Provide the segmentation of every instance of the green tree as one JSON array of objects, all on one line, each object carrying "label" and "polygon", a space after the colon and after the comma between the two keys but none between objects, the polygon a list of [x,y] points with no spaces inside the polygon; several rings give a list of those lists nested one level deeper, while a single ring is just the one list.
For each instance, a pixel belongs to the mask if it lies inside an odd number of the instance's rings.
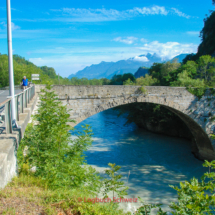
[{"label": "green tree", "polygon": [[129,73],[126,73],[122,75],[114,75],[111,80],[110,83],[110,85],[123,85],[123,82],[127,81],[129,79],[132,81],[130,82],[135,82],[136,80],[136,79],[133,74]]},{"label": "green tree", "polygon": [[158,208],[158,210],[157,215],[167,215],[167,212],[165,212],[159,207],[163,204],[144,204],[143,200],[139,197],[138,198],[139,200],[142,204],[143,205],[139,207],[136,212],[135,215],[149,215],[151,214],[151,210],[157,208]]},{"label": "green tree", "polygon": [[154,78],[151,76],[147,74],[146,73],[145,77],[141,77],[136,79],[136,85],[141,86],[149,86],[156,85],[158,82],[159,81],[155,78]]},{"label": "green tree", "polygon": [[163,64],[162,64],[160,73],[161,75],[161,83],[159,83],[163,86],[168,86],[170,81],[171,81],[172,76],[171,74],[175,72],[181,65],[181,64],[176,61],[178,60],[175,60],[172,62],[169,61]]},{"label": "green tree", "polygon": [[122,83],[124,84],[122,85],[135,85],[135,83],[131,81],[130,77],[129,79],[128,79]]},{"label": "green tree", "polygon": [[43,74],[45,74],[49,76],[49,77],[53,79],[57,78],[56,71],[55,72],[54,68],[45,66],[43,66],[39,68],[45,73]]},{"label": "green tree", "polygon": [[198,77],[205,80],[209,85],[213,84],[215,80],[215,59],[210,56],[211,55],[203,55],[205,56],[201,56],[197,62],[198,64],[197,77]]},{"label": "green tree", "polygon": [[159,84],[162,82],[161,67],[163,64],[164,63],[154,63],[149,70],[149,75],[153,76],[152,77],[152,78],[156,78],[157,79]]},{"label": "green tree", "polygon": [[171,85],[172,86],[190,87],[204,87],[205,85],[204,80],[197,79],[193,79],[189,77],[189,73],[185,70],[184,71],[178,74],[178,78],[177,81],[172,82]]},{"label": "green tree", "polygon": [[110,84],[110,80],[106,78],[101,78],[102,84],[103,85],[109,85]]},{"label": "green tree", "polygon": [[178,72],[181,72],[185,70],[188,72],[189,77],[194,78],[195,78],[197,74],[198,64],[194,61],[187,61],[187,63],[182,65],[181,68],[178,69]]},{"label": "green tree", "polygon": [[[92,142],[91,135],[91,130],[88,125],[84,128],[83,132],[78,135],[77,139],[71,140],[71,135],[68,131],[73,129],[67,124],[72,121],[69,119],[70,115],[68,114],[66,106],[62,105],[50,87],[45,90],[41,90],[42,94],[40,96],[41,103],[38,109],[38,112],[35,117],[37,123],[26,132],[18,151],[19,163],[22,172],[24,166],[28,165],[30,170],[33,166],[36,170],[33,174],[37,177],[41,178],[47,186],[55,189],[65,187],[75,187],[83,185],[86,183],[89,185],[96,185],[97,177],[93,168],[82,165],[85,164],[85,157],[83,153]],[[23,151],[27,148],[28,152],[26,156],[23,155]],[[95,181],[95,183],[90,182]]]},{"label": "green tree", "polygon": [[119,181],[122,177],[122,175],[116,173],[121,167],[111,163],[107,164],[112,168],[109,170],[105,170],[105,173],[111,178],[109,179],[104,179],[104,190],[103,194],[106,199],[108,196],[108,192],[112,191],[113,193],[113,198],[115,197],[114,194],[115,193],[117,193],[119,197],[122,197],[127,194],[126,189],[127,191],[128,187],[125,187],[123,181]]},{"label": "green tree", "polygon": [[212,172],[211,169],[215,169],[215,161],[210,162],[206,161],[205,162],[203,166],[204,166],[209,168],[209,172],[205,173],[200,181],[198,179],[194,178],[190,180],[190,182],[186,181],[184,182],[180,182],[180,188],[176,186],[170,186],[178,192],[178,202],[176,203],[172,203],[170,207],[171,208],[175,210],[171,214],[178,215],[203,215],[205,214],[212,215],[215,209],[215,196],[214,192],[215,186],[215,172]]}]

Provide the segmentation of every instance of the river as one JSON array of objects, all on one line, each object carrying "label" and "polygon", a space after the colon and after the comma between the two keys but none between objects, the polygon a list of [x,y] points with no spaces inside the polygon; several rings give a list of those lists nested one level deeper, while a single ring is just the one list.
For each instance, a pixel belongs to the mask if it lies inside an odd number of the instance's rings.
[{"label": "river", "polygon": [[[90,124],[94,133],[93,138],[93,144],[86,153],[88,164],[96,168],[96,170],[103,174],[105,169],[108,168],[108,163],[114,163],[121,166],[119,173],[123,175],[123,180],[129,188],[127,198],[133,198],[141,197],[145,203],[160,203],[164,205],[161,207],[168,211],[168,204],[173,201],[177,200],[177,192],[168,186],[171,185],[178,185],[180,181],[188,180],[195,176],[196,178],[200,178],[207,169],[202,167],[202,162],[196,159],[191,152],[191,145],[189,141],[181,138],[175,138],[156,134],[140,129],[134,124],[124,125],[126,121],[124,116],[117,117],[117,112],[111,109],[92,116],[75,126],[77,130],[81,129],[81,125]],[[133,211],[141,204],[137,203],[121,203],[120,206],[125,210]]]}]

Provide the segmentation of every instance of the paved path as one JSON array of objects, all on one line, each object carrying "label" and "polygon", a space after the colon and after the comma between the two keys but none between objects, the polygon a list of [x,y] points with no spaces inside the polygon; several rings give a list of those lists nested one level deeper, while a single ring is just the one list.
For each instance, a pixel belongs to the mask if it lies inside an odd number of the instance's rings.
[{"label": "paved path", "polygon": [[[7,96],[9,96],[9,90],[0,90],[0,103],[1,103],[7,100]],[[22,89],[18,89],[20,90],[15,90],[15,94],[17,94],[23,91]]]}]

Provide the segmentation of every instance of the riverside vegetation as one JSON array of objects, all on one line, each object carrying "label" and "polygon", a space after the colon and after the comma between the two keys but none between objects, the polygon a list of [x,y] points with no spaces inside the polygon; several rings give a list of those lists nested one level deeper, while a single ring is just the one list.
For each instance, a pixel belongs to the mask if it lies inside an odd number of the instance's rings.
[{"label": "riverside vegetation", "polygon": [[[126,213],[118,209],[118,204],[113,202],[105,204],[95,203],[91,201],[79,201],[79,198],[91,198],[96,196],[103,191],[103,197],[110,196],[109,191],[113,191],[113,197],[117,193],[119,197],[125,196],[128,188],[124,186],[123,181],[120,181],[121,177],[117,172],[120,168],[114,164],[109,164],[111,170],[106,170],[107,178],[104,179],[99,176],[94,169],[86,164],[84,152],[92,142],[91,136],[92,132],[90,128],[87,124],[76,138],[71,140],[69,130],[73,129],[67,124],[70,122],[66,107],[62,105],[50,87],[49,85],[46,90],[42,90],[40,97],[41,102],[36,115],[34,124],[29,125],[18,149],[18,156],[19,176],[12,181],[7,187],[0,191],[0,196],[3,203],[10,199],[23,199],[25,206],[31,203],[32,211],[30,214],[34,214],[34,207],[39,206],[41,214],[115,214],[132,214],[129,212]],[[180,183],[180,188],[171,186],[178,192],[178,202],[171,203],[172,214],[199,214],[212,214],[215,208],[215,196],[214,192],[215,186],[215,174],[211,169],[215,169],[215,160],[210,163],[206,161],[204,166],[209,167],[209,172],[204,174],[200,181],[194,178],[190,182],[186,181]],[[163,215],[168,213],[162,211],[160,204],[143,204],[135,213],[136,215],[145,214],[150,214],[152,208],[157,208],[157,214]],[[4,208],[1,204],[0,209],[2,214],[16,214],[20,206]]]}]

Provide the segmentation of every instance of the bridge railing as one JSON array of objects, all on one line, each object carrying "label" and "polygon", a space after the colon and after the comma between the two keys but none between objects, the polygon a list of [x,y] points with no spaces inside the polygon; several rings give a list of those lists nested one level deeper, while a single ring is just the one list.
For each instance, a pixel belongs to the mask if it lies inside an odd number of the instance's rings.
[{"label": "bridge railing", "polygon": [[[0,133],[2,133],[5,131],[6,134],[12,133],[13,131],[12,117],[11,110],[11,99],[9,96],[8,99],[0,104]],[[24,113],[24,108],[27,108],[27,104],[30,103],[31,99],[34,97],[35,93],[35,85],[32,86],[15,95],[15,107],[16,117],[16,121],[20,121],[19,120],[20,113]]]}]

